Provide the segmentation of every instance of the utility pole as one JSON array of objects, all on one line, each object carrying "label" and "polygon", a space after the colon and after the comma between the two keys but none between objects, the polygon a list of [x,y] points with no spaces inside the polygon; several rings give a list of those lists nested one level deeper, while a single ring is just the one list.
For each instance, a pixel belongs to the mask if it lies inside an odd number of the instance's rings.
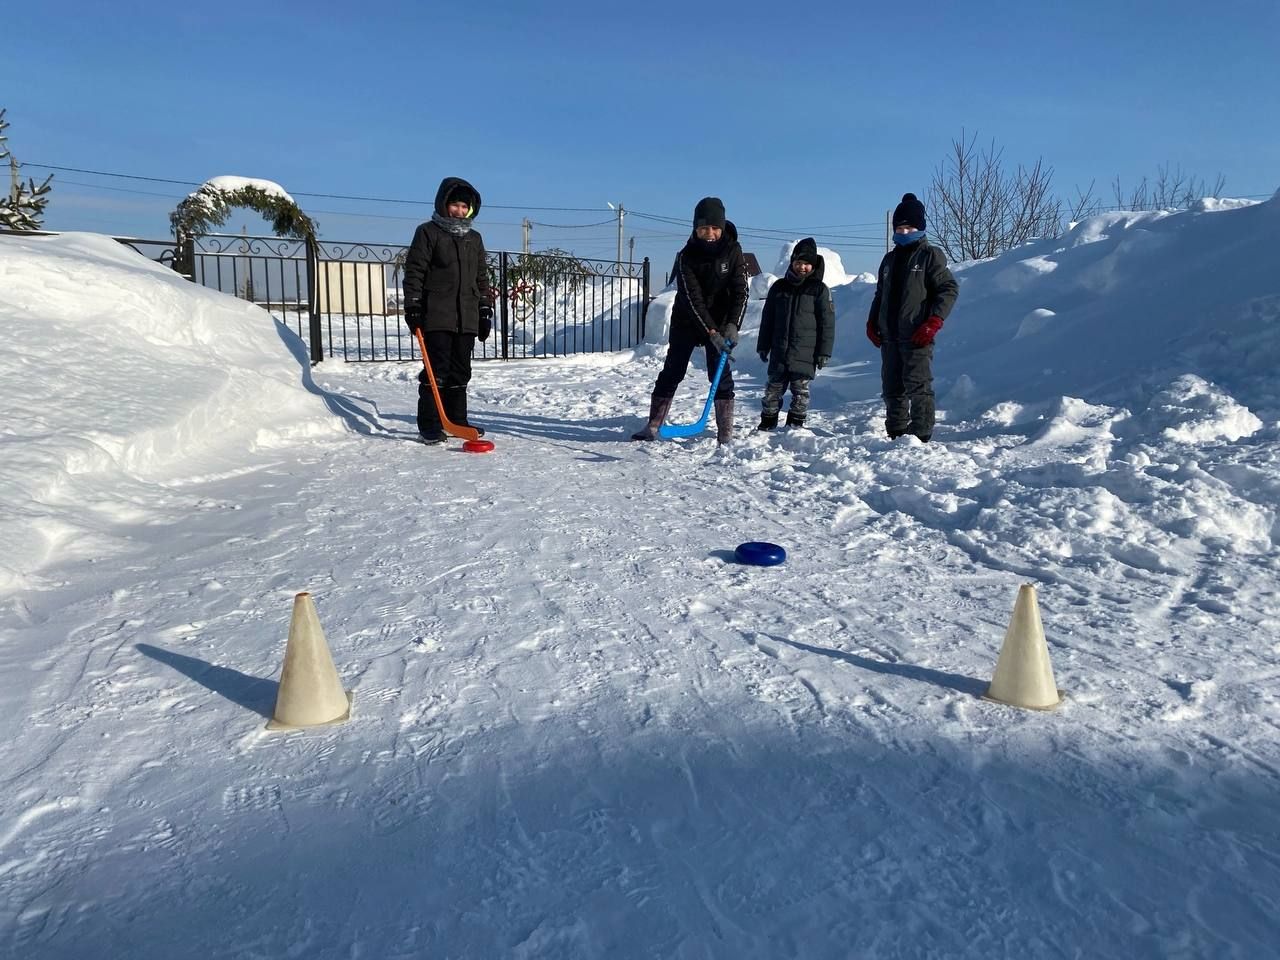
[{"label": "utility pole", "polygon": [[629,252],[628,263],[634,263],[634,255],[635,237],[633,236],[628,239]]},{"label": "utility pole", "polygon": [[9,159],[11,178],[10,200],[16,209],[19,193],[19,165],[14,156],[10,152]]},{"label": "utility pole", "polygon": [[522,218],[522,253],[527,256],[529,254],[531,222],[528,218]]},{"label": "utility pole", "polygon": [[617,261],[622,263],[623,239],[625,210],[621,201],[617,207],[617,227],[618,231],[617,246]]}]

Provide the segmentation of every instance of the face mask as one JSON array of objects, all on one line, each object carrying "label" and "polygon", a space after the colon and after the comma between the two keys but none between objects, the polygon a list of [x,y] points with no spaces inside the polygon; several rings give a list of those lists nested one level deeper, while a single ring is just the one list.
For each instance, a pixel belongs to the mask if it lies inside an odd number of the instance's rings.
[{"label": "face mask", "polygon": [[925,236],[925,230],[916,230],[909,233],[902,234],[898,233],[893,233],[893,240],[894,244],[900,246],[912,244],[921,239]]}]

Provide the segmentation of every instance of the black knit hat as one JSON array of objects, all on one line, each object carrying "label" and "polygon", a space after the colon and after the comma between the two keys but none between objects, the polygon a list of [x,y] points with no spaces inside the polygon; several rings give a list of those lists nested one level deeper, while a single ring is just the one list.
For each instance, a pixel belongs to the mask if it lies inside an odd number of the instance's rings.
[{"label": "black knit hat", "polygon": [[726,223],[726,218],[724,204],[718,197],[705,197],[699,201],[695,207],[693,223],[695,229],[702,226],[714,226],[723,229]]},{"label": "black knit hat", "polygon": [[808,237],[797,242],[790,255],[790,261],[801,261],[816,267],[818,262],[818,255],[816,242],[814,238]]},{"label": "black knit hat", "polygon": [[892,223],[894,228],[901,226],[909,226],[921,231],[926,230],[926,221],[925,208],[913,193],[906,193],[893,212]]}]

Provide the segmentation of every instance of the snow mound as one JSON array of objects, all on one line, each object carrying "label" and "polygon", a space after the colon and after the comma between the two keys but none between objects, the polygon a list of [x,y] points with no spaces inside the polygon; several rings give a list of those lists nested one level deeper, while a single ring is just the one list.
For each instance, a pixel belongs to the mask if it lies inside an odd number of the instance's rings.
[{"label": "snow mound", "polygon": [[[960,285],[959,299],[938,338],[934,366],[935,390],[950,417],[971,417],[1006,401],[1036,405],[1067,395],[1143,409],[1158,392],[1183,375],[1195,375],[1263,420],[1280,419],[1280,390],[1272,373],[1280,364],[1280,197],[1266,201],[1206,200],[1185,211],[1111,212],[1081,220],[1060,236],[1034,241],[990,260],[952,265]],[[877,398],[879,355],[866,341],[863,328],[875,289],[869,284],[849,283],[832,288],[837,314],[837,342],[832,365],[847,368],[863,361],[869,368],[845,377],[826,371],[815,380],[815,405]],[[1223,431],[1242,431],[1253,421],[1237,417]]]},{"label": "snow mound", "polygon": [[1159,435],[1179,443],[1202,444],[1217,441],[1235,441],[1252,435],[1264,427],[1260,419],[1214,385],[1194,375],[1184,375],[1156,394],[1144,416],[1138,420],[1147,436]]},{"label": "snow mound", "polygon": [[[840,254],[831,248],[818,246],[817,251],[824,261],[824,282],[830,287],[847,284],[855,278],[846,273]],[[776,278],[785,275],[791,263],[791,253],[801,238],[784,243],[779,253],[773,272]]]},{"label": "snow mound", "polygon": [[[6,507],[0,530],[7,551],[0,561],[0,591],[106,519],[145,513],[123,493],[131,483],[175,483],[250,451],[283,445],[297,438],[342,430],[302,381],[309,373],[300,342],[260,308],[194,284],[109,238],[91,234],[0,238],[0,333],[8,346],[0,355],[0,382],[20,385],[0,434],[0,496]],[[109,481],[122,498],[76,497],[78,482],[92,476]]]},{"label": "snow mound", "polygon": [[753,299],[763,299],[767,298],[769,288],[778,280],[778,276],[772,273],[763,272],[750,279],[750,297]]}]

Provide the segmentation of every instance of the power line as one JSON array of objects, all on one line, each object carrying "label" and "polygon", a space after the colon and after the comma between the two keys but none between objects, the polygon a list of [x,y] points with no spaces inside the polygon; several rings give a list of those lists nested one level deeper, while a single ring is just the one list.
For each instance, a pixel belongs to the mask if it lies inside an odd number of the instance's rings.
[{"label": "power line", "polygon": [[60,185],[70,185],[130,194],[148,196],[173,200],[177,197],[172,193],[160,193],[153,191],[146,191],[120,187],[114,187],[102,184],[89,183],[78,181],[62,179],[56,182]]},{"label": "power line", "polygon": [[586,224],[561,224],[545,223],[534,221],[529,222],[531,226],[536,226],[561,229],[580,229],[608,225],[612,225],[616,223],[615,217],[610,219]]},{"label": "power line", "polygon": [[[150,182],[200,187],[201,183],[190,181],[125,174],[24,161],[23,165],[44,169]],[[334,199],[361,202],[419,205],[434,207],[434,200],[427,200],[375,197],[299,191],[289,191],[292,195],[322,199]],[[493,209],[524,210],[550,212],[602,212],[603,208],[516,205],[487,203],[483,204]]]},{"label": "power line", "polygon": [[[199,188],[200,182],[136,175],[32,162],[28,161],[23,165],[62,172],[68,172],[154,183],[160,183]],[[299,191],[289,191],[297,196],[321,199],[334,199],[359,202],[434,206],[434,201],[375,197]],[[742,236],[757,239],[786,241],[792,233],[814,233],[827,228],[785,229],[781,228],[743,227],[740,232]],[[487,207],[495,209],[553,212],[596,212],[600,208],[556,207],[491,204]],[[628,210],[635,216],[661,223],[684,226],[688,219]],[[171,195],[72,181],[64,181],[78,186],[144,195],[170,197]],[[877,245],[876,238],[844,235],[825,235],[824,239],[856,241],[843,246]],[[580,229],[608,225],[615,221],[611,219],[587,224],[556,224],[534,223],[538,226],[562,229]],[[416,218],[365,214],[372,219],[391,219],[408,221]],[[337,211],[318,211],[314,213],[335,216],[357,216]],[[878,226],[878,223],[848,225]],[[787,236],[769,236],[769,234],[787,234]]]},{"label": "power line", "polygon": [[[309,211],[316,215],[357,219],[373,219],[400,222],[419,222],[421,218],[416,216],[389,215],[318,209]],[[62,184],[101,190],[173,200],[177,198],[172,194],[155,192],[63,179]],[[614,225],[615,219],[583,224],[557,224],[531,221],[531,225],[550,230],[574,230]],[[739,234],[745,238],[784,241],[792,238],[788,236],[771,236],[755,231],[745,229]],[[631,231],[651,239],[682,237],[686,234],[641,230]],[[587,238],[568,235],[562,237],[552,234],[551,239],[571,239],[581,242],[612,239],[608,237],[597,237]],[[878,248],[881,244],[870,238],[850,238],[833,237],[829,239],[853,239],[866,241],[866,246]],[[486,221],[486,226],[521,226],[515,222]],[[860,244],[839,244],[825,243],[829,246],[856,247]],[[824,244],[829,237],[823,236]]]},{"label": "power line", "polygon": [[[779,242],[791,240],[797,234],[816,235],[826,246],[853,249],[882,249],[883,237],[855,234],[823,233],[828,230],[883,226],[880,221],[798,228],[739,227],[739,236],[746,238]],[[26,161],[22,165],[48,170],[187,187],[200,187],[200,182],[127,174]],[[434,200],[375,197],[315,192],[291,191],[301,197],[369,203],[399,204],[434,207]],[[489,209],[550,212],[603,212],[602,208],[520,205],[487,203]],[[689,218],[627,210],[630,215],[658,223],[688,229]],[[173,195],[74,181],[61,181],[75,186],[174,199]],[[420,218],[412,217],[318,210],[314,213],[344,217],[412,221]],[[612,224],[616,220],[611,219],[585,224],[554,224],[538,223],[534,225],[554,229],[583,229]],[[683,237],[687,234],[633,229],[633,233],[645,233],[651,239]],[[1274,193],[1235,195],[1241,199],[1269,199]],[[490,221],[491,225],[518,226],[513,224]]]},{"label": "power line", "polygon": [[[828,247],[846,249],[883,249],[883,238],[877,237],[824,234],[816,230],[805,230],[796,232],[815,234]],[[786,242],[794,238],[794,233],[779,231],[770,231],[764,228],[744,226],[738,228],[739,237],[744,238],[777,242]],[[689,221],[664,215],[629,211],[635,216],[656,222],[677,225],[684,225]]]},{"label": "power line", "polygon": [[24,161],[23,165],[52,170],[95,175],[152,182],[167,183],[188,186],[200,186],[194,182],[162,178],[113,173],[77,168],[60,166]]},{"label": "power line", "polygon": [[[409,216],[317,209],[312,209],[311,213],[328,216],[356,219],[372,219],[421,223],[421,215]],[[73,180],[61,179],[59,183],[66,185],[173,200],[178,198],[173,194],[119,187]],[[571,224],[537,224],[551,228],[575,228],[592,226],[612,225],[615,221],[611,219],[596,223],[583,225]],[[520,227],[519,223],[506,221],[486,220],[484,226],[499,226]]]}]

